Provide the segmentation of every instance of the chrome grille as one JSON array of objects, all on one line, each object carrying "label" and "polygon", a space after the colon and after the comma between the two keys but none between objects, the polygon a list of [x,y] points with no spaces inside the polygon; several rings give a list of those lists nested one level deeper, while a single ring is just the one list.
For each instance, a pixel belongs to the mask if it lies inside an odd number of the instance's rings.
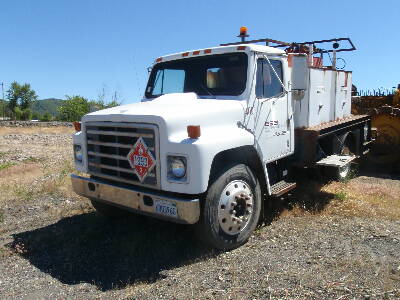
[{"label": "chrome grille", "polygon": [[[158,186],[159,163],[158,154],[156,150],[158,146],[158,131],[156,125],[150,125],[131,123],[93,122],[87,122],[85,126],[87,144],[88,170],[91,175],[125,183],[146,186]],[[156,160],[156,165],[141,183],[128,161],[127,156],[140,136],[141,136]]]}]

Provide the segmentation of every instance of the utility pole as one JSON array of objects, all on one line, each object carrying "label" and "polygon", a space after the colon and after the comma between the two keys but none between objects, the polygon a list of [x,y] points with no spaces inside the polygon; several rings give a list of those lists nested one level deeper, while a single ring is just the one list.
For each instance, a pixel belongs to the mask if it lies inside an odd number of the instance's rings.
[{"label": "utility pole", "polygon": [[5,107],[4,92],[4,82],[1,82],[2,90],[2,107],[3,109],[2,116],[3,121],[5,117]]}]

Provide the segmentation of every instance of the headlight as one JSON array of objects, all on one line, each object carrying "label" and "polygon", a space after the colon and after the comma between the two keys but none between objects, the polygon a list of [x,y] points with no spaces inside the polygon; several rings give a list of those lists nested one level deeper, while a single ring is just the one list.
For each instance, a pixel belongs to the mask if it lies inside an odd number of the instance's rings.
[{"label": "headlight", "polygon": [[175,156],[168,156],[168,177],[172,179],[181,179],[185,177],[186,173],[186,159],[185,157]]},{"label": "headlight", "polygon": [[82,162],[83,158],[83,154],[81,145],[74,145],[74,156],[76,161],[81,162]]}]

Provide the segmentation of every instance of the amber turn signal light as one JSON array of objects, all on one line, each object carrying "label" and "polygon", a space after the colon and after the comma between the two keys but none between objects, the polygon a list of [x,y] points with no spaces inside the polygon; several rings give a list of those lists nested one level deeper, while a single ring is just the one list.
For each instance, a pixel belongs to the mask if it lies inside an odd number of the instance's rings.
[{"label": "amber turn signal light", "polygon": [[187,132],[189,137],[193,139],[195,139],[199,138],[201,134],[201,130],[199,125],[191,125],[187,126]]},{"label": "amber turn signal light", "polygon": [[76,131],[77,132],[81,131],[81,122],[74,121],[73,124]]}]

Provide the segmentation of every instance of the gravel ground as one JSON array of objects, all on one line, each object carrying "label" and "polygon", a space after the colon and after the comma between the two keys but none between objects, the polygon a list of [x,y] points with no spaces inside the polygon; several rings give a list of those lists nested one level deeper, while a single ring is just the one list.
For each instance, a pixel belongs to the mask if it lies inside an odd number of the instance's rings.
[{"label": "gravel ground", "polygon": [[48,122],[28,121],[20,121],[4,120],[0,120],[0,126],[9,127],[55,127],[53,126],[73,127],[72,122],[66,122],[52,121]]},{"label": "gravel ground", "polygon": [[[362,176],[342,185],[331,185],[320,187],[310,195],[303,189],[298,190],[289,198],[274,206],[274,221],[259,228],[245,246],[224,254],[206,248],[195,239],[190,226],[172,224],[136,216],[114,221],[108,221],[94,213],[88,202],[71,193],[67,178],[71,168],[71,135],[54,131],[54,133],[27,134],[9,133],[0,135],[0,165],[13,164],[0,172],[0,299],[306,299],[400,299],[400,220],[395,213],[399,205],[386,213],[372,214],[367,211],[349,208],[358,197],[356,191],[360,185],[366,196],[376,197],[380,202],[399,203],[400,182],[387,176]],[[22,186],[24,190],[15,189],[15,185]]]}]

